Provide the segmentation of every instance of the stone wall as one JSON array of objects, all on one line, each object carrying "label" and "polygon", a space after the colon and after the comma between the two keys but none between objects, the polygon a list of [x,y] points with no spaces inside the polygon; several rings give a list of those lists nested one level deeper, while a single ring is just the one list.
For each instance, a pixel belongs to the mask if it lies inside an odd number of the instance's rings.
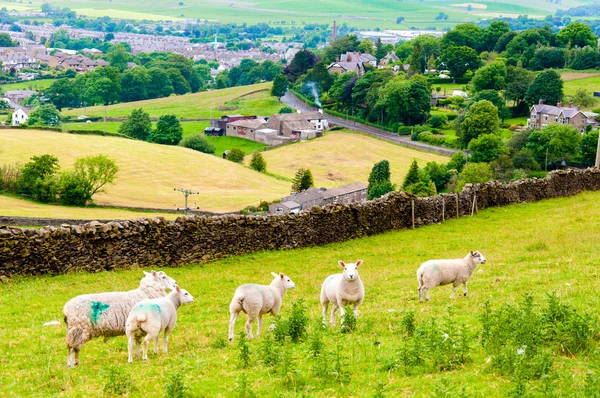
[{"label": "stone wall", "polygon": [[231,255],[237,255],[263,250],[288,249],[320,245],[382,233],[388,231],[438,223],[445,219],[468,215],[484,208],[574,195],[582,191],[600,189],[600,169],[554,171],[545,179],[527,179],[508,184],[493,182],[468,186],[459,194],[444,194],[427,198],[418,198],[401,192],[392,193],[374,201],[349,205],[330,205],[295,214],[265,217],[233,215],[206,217],[185,216],[173,221],[157,218],[132,221],[102,223],[94,221],[83,225],[48,227],[37,230],[24,230],[16,228],[0,228],[0,276],[54,274],[76,271],[92,272],[141,266],[178,266],[192,262],[204,262]]}]

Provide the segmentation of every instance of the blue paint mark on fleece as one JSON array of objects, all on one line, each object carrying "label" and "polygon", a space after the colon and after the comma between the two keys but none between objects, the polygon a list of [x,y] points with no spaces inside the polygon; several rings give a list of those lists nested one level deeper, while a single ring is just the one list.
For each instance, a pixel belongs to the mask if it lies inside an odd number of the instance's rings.
[{"label": "blue paint mark on fleece", "polygon": [[146,308],[146,307],[159,313],[161,313],[161,309],[159,305],[157,304],[139,304],[138,307],[139,309]]},{"label": "blue paint mark on fleece", "polygon": [[97,324],[98,320],[103,312],[110,308],[110,305],[102,303],[103,302],[91,302],[91,314],[90,316],[92,324],[95,325]]}]

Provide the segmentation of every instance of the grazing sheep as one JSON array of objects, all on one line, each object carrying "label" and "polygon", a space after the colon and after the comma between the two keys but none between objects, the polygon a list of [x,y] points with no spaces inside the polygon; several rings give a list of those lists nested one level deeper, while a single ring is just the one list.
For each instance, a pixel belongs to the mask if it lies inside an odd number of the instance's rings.
[{"label": "grazing sheep", "polygon": [[239,286],[236,290],[230,306],[230,317],[228,337],[230,342],[234,340],[234,326],[240,311],[246,313],[248,317],[245,327],[249,339],[253,339],[252,328],[252,324],[257,317],[258,319],[258,327],[257,336],[259,336],[262,328],[262,315],[268,313],[276,316],[279,312],[281,307],[284,294],[286,290],[295,288],[295,283],[288,277],[282,273],[278,274],[272,272],[273,280],[270,285],[246,284]]},{"label": "grazing sheep", "polygon": [[140,286],[136,289],[126,292],[111,292],[82,295],[76,297],[68,301],[63,308],[64,318],[67,325],[66,341],[68,348],[68,368],[79,364],[79,351],[84,344],[93,338],[103,336],[106,342],[108,337],[124,335],[127,317],[132,307],[140,301],[152,298],[162,297],[166,295],[165,289],[174,290],[177,286],[176,281],[169,277],[162,271],[144,272],[145,276],[140,282]]},{"label": "grazing sheep", "polygon": [[326,323],[328,306],[331,301],[332,307],[330,323],[334,328],[336,319],[336,310],[340,309],[341,322],[345,314],[345,306],[349,304],[353,304],[355,317],[358,315],[358,308],[364,299],[364,286],[360,278],[358,271],[358,267],[362,264],[363,260],[360,260],[355,263],[346,264],[340,260],[338,263],[344,270],[342,274],[336,274],[328,276],[323,283],[321,291],[320,300],[323,312],[323,322]]},{"label": "grazing sheep", "polygon": [[463,259],[441,260],[430,260],[423,263],[419,268],[417,272],[417,276],[419,284],[419,301],[423,303],[423,295],[428,302],[430,298],[427,291],[437,286],[453,283],[453,289],[450,298],[453,298],[456,288],[460,283],[464,284],[464,296],[468,295],[467,283],[479,263],[483,264],[487,261],[479,251],[475,252],[471,251]]},{"label": "grazing sheep", "polygon": [[164,331],[164,353],[167,354],[168,348],[168,336],[175,326],[177,318],[177,310],[182,304],[194,302],[193,297],[187,291],[176,286],[176,289],[164,297],[146,300],[137,303],[131,310],[127,319],[126,330],[126,334],[128,338],[128,362],[132,364],[133,360],[132,353],[134,338],[136,342],[136,354],[139,355],[139,348],[141,339],[145,336],[144,340],[142,360],[147,360],[148,341],[155,339],[154,354],[158,354],[158,341],[159,333]]}]

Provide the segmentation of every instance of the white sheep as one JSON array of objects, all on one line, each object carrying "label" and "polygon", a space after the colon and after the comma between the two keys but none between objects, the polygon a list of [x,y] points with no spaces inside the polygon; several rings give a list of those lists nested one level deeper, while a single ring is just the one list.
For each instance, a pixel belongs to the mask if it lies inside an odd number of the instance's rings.
[{"label": "white sheep", "polygon": [[177,318],[177,310],[182,304],[194,302],[193,296],[184,289],[180,289],[178,285],[176,289],[164,297],[141,301],[132,308],[127,319],[126,330],[126,334],[128,338],[128,362],[132,364],[133,360],[132,352],[134,339],[136,343],[136,353],[139,357],[139,350],[141,339],[145,336],[144,340],[142,360],[147,360],[148,341],[155,339],[154,354],[158,354],[158,341],[159,333],[164,331],[164,353],[167,354],[168,350],[168,336],[175,326]]},{"label": "white sheep", "polygon": [[273,279],[270,285],[246,284],[239,286],[236,290],[230,306],[230,316],[228,336],[230,342],[234,340],[234,326],[240,311],[246,313],[248,317],[245,327],[249,339],[253,339],[252,328],[252,324],[258,317],[258,327],[257,336],[259,336],[262,328],[262,314],[270,313],[275,316],[279,313],[281,307],[284,294],[286,290],[295,288],[295,283],[288,277],[282,273],[278,274],[272,272]]},{"label": "white sheep", "polygon": [[419,301],[423,303],[423,295],[428,302],[430,298],[427,291],[441,285],[453,284],[453,289],[450,298],[453,298],[456,289],[459,284],[464,284],[464,296],[468,295],[467,283],[479,263],[485,264],[486,259],[479,251],[471,252],[461,259],[430,260],[423,263],[419,268],[417,272],[417,277],[419,284],[418,293],[419,291]]},{"label": "white sheep", "polygon": [[67,325],[66,341],[68,349],[68,366],[72,367],[79,364],[79,351],[84,344],[93,338],[103,336],[106,340],[110,337],[124,335],[127,317],[132,307],[137,303],[143,300],[165,296],[165,289],[174,290],[177,286],[176,281],[168,276],[162,271],[151,271],[150,273],[144,272],[145,276],[140,280],[140,285],[137,289],[125,292],[111,292],[81,295],[73,298],[66,303],[63,309],[64,319]]},{"label": "white sheep", "polygon": [[342,260],[337,263],[344,269],[343,273],[328,276],[323,283],[320,296],[320,301],[322,308],[323,318],[323,322],[326,323],[327,317],[328,306],[331,301],[332,307],[330,321],[331,327],[335,326],[337,309],[340,309],[341,323],[345,314],[345,306],[352,303],[354,307],[354,315],[358,316],[358,308],[363,302],[365,293],[363,284],[358,272],[358,268],[364,260],[360,260],[355,263],[345,264]]}]

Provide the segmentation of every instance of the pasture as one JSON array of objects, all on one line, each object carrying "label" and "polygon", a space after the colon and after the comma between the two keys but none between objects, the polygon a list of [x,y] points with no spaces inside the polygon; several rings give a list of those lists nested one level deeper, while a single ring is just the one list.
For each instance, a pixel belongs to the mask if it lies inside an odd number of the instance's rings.
[{"label": "pasture", "polygon": [[358,133],[354,133],[348,130],[341,132],[326,133],[325,137],[267,151],[262,154],[266,161],[268,171],[292,179],[299,168],[310,168],[317,187],[333,187],[357,181],[367,182],[371,169],[376,162],[386,159],[390,162],[392,183],[401,184],[413,160],[416,159],[420,166],[424,166],[427,162],[433,161],[446,163],[449,159],[443,156],[414,150],[380,140]]},{"label": "pasture", "polygon": [[[0,396],[58,396],[101,397],[121,392],[133,397],[163,397],[169,376],[179,372],[191,396],[206,397],[256,396],[292,397],[301,396],[321,397],[540,396],[593,397],[600,386],[597,311],[600,305],[597,262],[600,234],[596,220],[600,217],[599,192],[487,210],[476,215],[414,230],[399,231],[327,246],[288,251],[264,252],[164,270],[197,298],[195,302],[179,309],[178,323],[169,340],[169,354],[150,355],[145,363],[135,356],[133,365],[127,364],[127,343],[125,337],[92,340],[81,349],[81,365],[71,370],[66,367],[65,327],[62,323],[62,307],[71,297],[85,293],[134,289],[142,275],[141,270],[19,278],[0,284],[0,314],[4,327],[0,328]],[[293,302],[303,299],[308,319],[308,335],[295,344],[288,337],[283,343],[275,342],[276,333],[265,333],[272,319],[265,315],[264,335],[247,343],[248,355],[240,355],[239,335],[246,317],[242,314],[236,325],[236,342],[227,343],[228,307],[235,288],[244,282],[270,283],[270,271],[287,273],[297,285],[285,295],[281,316],[289,321]],[[347,261],[365,260],[359,271],[367,292],[354,330],[349,333],[319,327],[321,312],[318,296],[322,281],[329,275],[341,271],[336,262],[341,259]],[[583,325],[593,326],[591,346],[573,355],[560,353],[560,346],[551,346],[537,352],[529,334],[518,334],[541,327],[532,318],[548,308],[548,294],[555,294],[562,304],[592,315],[590,319],[581,317],[581,337],[590,333]],[[487,258],[487,264],[479,266],[469,282],[469,296],[449,299],[450,285],[432,290],[430,303],[418,304],[415,270],[426,259],[463,257],[469,249],[479,249]],[[483,347],[486,307],[495,312],[516,307],[524,322],[504,332],[516,340],[495,353],[489,346],[493,341],[489,334]],[[509,363],[498,363],[500,358],[515,358],[513,374]],[[540,368],[540,364],[547,366],[536,376],[527,370]],[[533,307],[523,304],[528,294],[533,298]],[[51,320],[61,321],[59,326],[41,326]],[[562,324],[561,334],[571,330]]]},{"label": "pasture", "polygon": [[55,80],[53,79],[40,79],[42,80],[20,81],[22,82],[2,84],[1,83],[0,88],[1,92],[4,93],[11,90],[32,90],[37,91],[46,89],[52,85]]}]

